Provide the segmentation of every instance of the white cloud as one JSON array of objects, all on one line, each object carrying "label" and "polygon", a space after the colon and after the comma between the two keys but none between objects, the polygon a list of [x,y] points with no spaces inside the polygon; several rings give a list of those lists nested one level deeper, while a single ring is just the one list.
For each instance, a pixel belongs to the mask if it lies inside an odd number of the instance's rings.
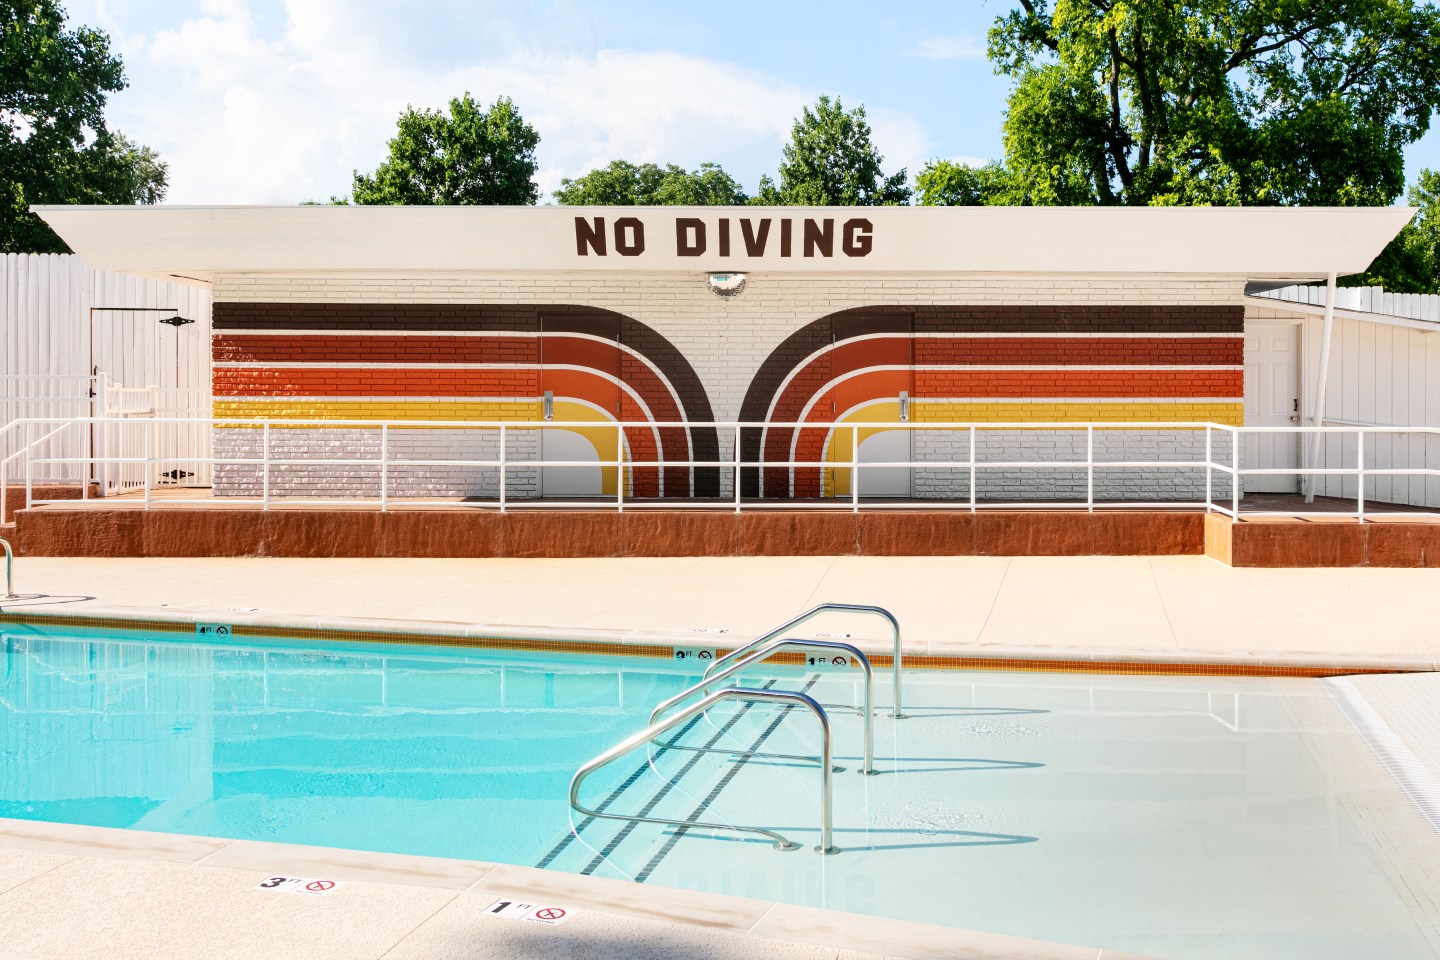
[{"label": "white cloud", "polygon": [[945,37],[930,37],[921,41],[915,46],[903,52],[901,56],[933,60],[968,59],[984,59],[987,54],[986,48],[967,35]]},{"label": "white cloud", "polygon": [[356,15],[356,6],[339,0],[292,0],[283,29],[264,36],[246,0],[205,0],[203,14],[148,36],[114,31],[128,63],[142,60],[143,76],[169,79],[162,92],[139,83],[126,94],[120,128],[158,150],[171,167],[170,203],[289,203],[347,193],[352,169],[371,169],[382,159],[399,113],[408,105],[440,107],[467,90],[484,103],[508,94],[541,136],[539,181],[543,191],[614,158],[694,164],[714,160],[748,182],[775,163],[794,117],[817,92],[726,63],[676,53],[615,50],[549,52],[507,42],[508,55],[436,65],[420,52],[387,48],[385,25]]},{"label": "white cloud", "polygon": [[[582,19],[567,16],[564,0],[527,27],[524,17],[503,25],[497,10],[479,10],[493,27],[482,36],[456,18],[456,29],[466,40],[437,51],[433,34],[406,22],[405,7],[376,0],[285,0],[283,8],[261,7],[247,0],[203,0],[200,14],[154,30],[126,30],[113,9],[99,11],[136,82],[113,105],[112,118],[126,134],[158,150],[171,168],[171,203],[290,203],[348,193],[353,169],[370,170],[383,159],[399,113],[407,106],[440,108],[467,90],[484,103],[508,94],[541,136],[538,181],[543,191],[614,159],[681,163],[719,162],[751,190],[760,173],[774,170],[795,117],[820,91],[729,63],[674,52],[592,49]],[[925,131],[909,113],[875,107],[868,112],[887,170],[909,165],[912,175],[927,156]],[[477,16],[473,2],[464,16]]]}]

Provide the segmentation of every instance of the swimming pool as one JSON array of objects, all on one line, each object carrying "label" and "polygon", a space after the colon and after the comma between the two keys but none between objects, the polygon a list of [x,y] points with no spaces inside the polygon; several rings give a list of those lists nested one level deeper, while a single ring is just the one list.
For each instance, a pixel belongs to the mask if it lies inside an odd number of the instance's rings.
[{"label": "swimming pool", "polygon": [[[1435,838],[1390,782],[1318,680],[916,671],[906,674],[907,720],[876,716],[876,776],[859,776],[860,719],[854,712],[834,710],[836,856],[817,856],[817,768],[803,761],[668,749],[625,756],[586,783],[585,801],[667,818],[765,826],[804,843],[792,853],[737,833],[572,819],[565,797],[571,774],[585,761],[644,726],[652,706],[693,682],[696,672],[663,660],[418,647],[275,641],[219,643],[6,626],[0,707],[0,816],[518,863],[1177,958],[1436,957]],[[815,753],[814,721],[765,706],[730,704],[682,728],[679,743],[783,754]],[[805,690],[824,703],[854,703],[859,672],[766,665],[746,685]]]}]

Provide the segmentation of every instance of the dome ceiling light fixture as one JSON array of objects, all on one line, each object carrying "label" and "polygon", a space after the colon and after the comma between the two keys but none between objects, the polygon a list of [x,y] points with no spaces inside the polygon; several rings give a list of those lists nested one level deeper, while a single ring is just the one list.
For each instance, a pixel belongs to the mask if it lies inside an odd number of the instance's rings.
[{"label": "dome ceiling light fixture", "polygon": [[743,292],[746,285],[747,275],[743,273],[709,273],[707,280],[710,291],[723,299],[733,299]]}]

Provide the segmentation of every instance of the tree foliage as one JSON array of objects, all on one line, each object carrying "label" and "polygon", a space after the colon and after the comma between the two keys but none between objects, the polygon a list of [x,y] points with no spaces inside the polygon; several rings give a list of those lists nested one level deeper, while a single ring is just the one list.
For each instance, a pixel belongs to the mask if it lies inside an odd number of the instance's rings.
[{"label": "tree foliage", "polygon": [[1440,100],[1440,9],[1404,0],[1020,0],[1020,8],[998,18],[990,33],[990,55],[998,71],[1014,79],[1005,122],[1006,168],[1032,202],[1043,204],[1386,204],[1404,190],[1402,147],[1424,135]]},{"label": "tree foliage", "polygon": [[534,180],[537,167],[534,153],[540,138],[507,97],[498,99],[486,110],[467,93],[449,103],[449,111],[407,109],[400,115],[396,136],[389,141],[389,155],[372,174],[354,172],[352,187],[353,201],[358,204],[442,205],[446,204],[525,205],[536,203],[539,192]]},{"label": "tree foliage", "polygon": [[840,100],[821,95],[813,109],[806,107],[793,125],[791,139],[783,149],[778,187],[763,179],[756,202],[776,202],[786,205],[891,205],[908,203],[911,194],[905,169],[888,177],[883,173],[881,156],[871,141],[871,132],[863,105],[846,112]]},{"label": "tree foliage", "polygon": [[167,168],[155,152],[107,128],[103,114],[107,95],[125,88],[122,62],[110,53],[108,36],[90,28],[66,29],[65,12],[55,0],[0,0],[0,249],[9,252],[68,252],[67,246],[28,207],[32,204],[108,204],[159,203],[168,184]]},{"label": "tree foliage", "polygon": [[936,160],[927,163],[916,178],[916,192],[920,206],[931,206],[1030,205],[1031,201],[1022,188],[1000,162],[993,161],[977,168],[947,160]]},{"label": "tree foliage", "polygon": [[705,205],[725,206],[746,204],[747,198],[740,184],[715,163],[703,163],[693,173],[671,163],[663,167],[651,163],[637,165],[618,159],[604,168],[592,171],[577,179],[563,179],[559,188],[553,192],[554,201],[563,205]]},{"label": "tree foliage", "polygon": [[1380,285],[1391,291],[1405,293],[1440,293],[1440,171],[1421,170],[1417,181],[1408,192],[1409,205],[1420,208],[1417,215],[1391,242],[1372,264],[1366,273],[1346,278],[1345,286]]}]

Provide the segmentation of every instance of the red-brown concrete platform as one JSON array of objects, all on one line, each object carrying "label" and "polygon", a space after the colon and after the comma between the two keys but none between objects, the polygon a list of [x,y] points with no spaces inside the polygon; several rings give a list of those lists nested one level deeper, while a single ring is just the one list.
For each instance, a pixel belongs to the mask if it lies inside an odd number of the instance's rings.
[{"label": "red-brown concrete platform", "polygon": [[[40,500],[80,499],[83,491],[79,483],[73,484],[36,484],[30,489],[35,499]],[[0,524],[9,524],[13,522],[14,515],[26,505],[27,488],[22,484],[11,484],[6,487],[4,516],[0,516]],[[98,496],[98,489],[92,484],[90,492],[91,496]]]},{"label": "red-brown concrete platform", "polygon": [[884,556],[1149,556],[1205,554],[1237,567],[1440,567],[1440,516],[1437,521],[1267,518],[1233,522],[1223,516],[1192,511],[888,511],[758,510],[739,514],[722,510],[553,510],[408,509],[384,512],[362,506],[352,509],[169,507],[150,510],[92,503],[60,504],[17,512],[13,540],[21,556],[198,557],[465,557]]},{"label": "red-brown concrete platform", "polygon": [[1236,567],[1440,567],[1440,522],[1421,520],[1387,520],[1383,516],[1361,523],[1349,518],[1319,519],[1278,518],[1244,519],[1237,523],[1213,513],[1205,518],[1206,554]]},{"label": "red-brown concrete platform", "polygon": [[1204,516],[1193,512],[1060,512],[846,511],[626,511],[549,511],[411,510],[385,512],[362,510],[165,508],[153,510],[109,509],[91,504],[85,509],[42,507],[17,513],[16,548],[26,556],[502,557],[749,556],[836,555],[1195,555],[1204,552]]}]

